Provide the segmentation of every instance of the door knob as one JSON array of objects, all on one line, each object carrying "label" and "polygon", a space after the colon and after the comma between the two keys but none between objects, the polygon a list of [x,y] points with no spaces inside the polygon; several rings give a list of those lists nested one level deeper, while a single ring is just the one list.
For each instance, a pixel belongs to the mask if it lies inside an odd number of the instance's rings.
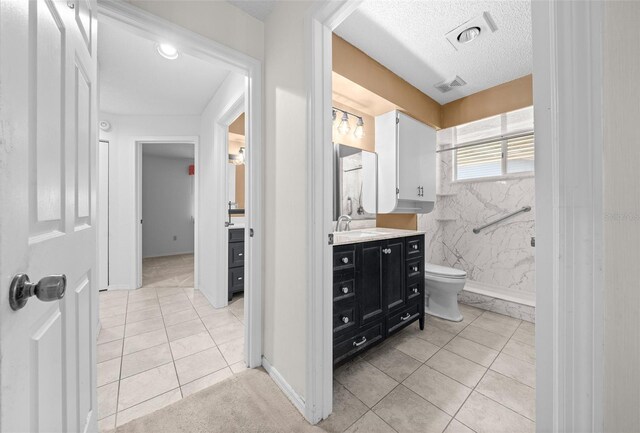
[{"label": "door knob", "polygon": [[66,275],[53,275],[47,276],[41,279],[35,284],[30,282],[29,277],[25,274],[16,274],[12,280],[10,288],[10,306],[15,312],[26,305],[28,298],[35,295],[39,300],[47,302],[59,300],[63,298],[66,290]]}]

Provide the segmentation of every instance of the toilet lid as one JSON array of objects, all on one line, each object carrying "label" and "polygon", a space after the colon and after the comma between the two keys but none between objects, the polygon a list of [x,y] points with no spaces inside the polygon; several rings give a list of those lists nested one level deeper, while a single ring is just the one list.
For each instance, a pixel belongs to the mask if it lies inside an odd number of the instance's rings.
[{"label": "toilet lid", "polygon": [[425,273],[427,274],[452,278],[466,278],[466,273],[465,271],[454,268],[437,265],[429,263],[426,263],[425,268]]}]

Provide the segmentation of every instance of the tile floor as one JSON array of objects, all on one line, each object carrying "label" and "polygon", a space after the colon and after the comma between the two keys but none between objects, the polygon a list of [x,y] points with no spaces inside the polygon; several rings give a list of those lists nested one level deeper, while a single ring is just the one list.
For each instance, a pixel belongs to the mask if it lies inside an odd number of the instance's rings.
[{"label": "tile floor", "polygon": [[175,402],[188,395],[227,378],[245,369],[243,360],[244,338],[244,305],[242,296],[236,296],[225,309],[214,309],[203,295],[193,289],[193,255],[177,255],[143,260],[143,288],[133,291],[100,292],[100,318],[102,327],[98,337],[97,368],[99,425],[101,431],[106,431]]},{"label": "tile floor", "polygon": [[462,305],[464,320],[458,324],[428,316],[424,332],[420,331],[416,323],[362,356],[337,369],[334,374],[334,413],[319,425],[326,431],[355,433],[396,432],[497,433],[501,432],[522,433],[535,431],[535,370],[534,325],[520,320]]}]

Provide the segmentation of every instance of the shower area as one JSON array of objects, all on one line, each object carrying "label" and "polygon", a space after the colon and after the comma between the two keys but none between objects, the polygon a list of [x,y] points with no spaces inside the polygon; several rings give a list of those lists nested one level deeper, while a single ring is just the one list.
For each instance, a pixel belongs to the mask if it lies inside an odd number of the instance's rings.
[{"label": "shower area", "polygon": [[437,197],[433,213],[418,216],[418,229],[427,231],[428,262],[461,269],[467,272],[467,284],[458,299],[463,303],[532,322],[535,317],[535,200],[533,106],[438,131],[437,142]]}]

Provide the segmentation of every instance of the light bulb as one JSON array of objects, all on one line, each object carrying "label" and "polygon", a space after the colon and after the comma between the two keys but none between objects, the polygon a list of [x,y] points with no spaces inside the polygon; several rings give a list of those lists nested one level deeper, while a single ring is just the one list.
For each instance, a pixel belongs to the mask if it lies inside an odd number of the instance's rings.
[{"label": "light bulb", "polygon": [[340,123],[338,127],[338,131],[342,134],[346,134],[350,131],[350,127],[347,113],[343,113],[342,118]]},{"label": "light bulb", "polygon": [[161,43],[156,45],[156,48],[159,54],[163,57],[172,60],[177,59],[179,55],[177,48],[170,44],[166,43]]},{"label": "light bulb", "polygon": [[357,125],[354,131],[354,136],[358,139],[360,139],[364,137],[364,130],[363,125],[364,125],[362,117],[358,117]]}]

